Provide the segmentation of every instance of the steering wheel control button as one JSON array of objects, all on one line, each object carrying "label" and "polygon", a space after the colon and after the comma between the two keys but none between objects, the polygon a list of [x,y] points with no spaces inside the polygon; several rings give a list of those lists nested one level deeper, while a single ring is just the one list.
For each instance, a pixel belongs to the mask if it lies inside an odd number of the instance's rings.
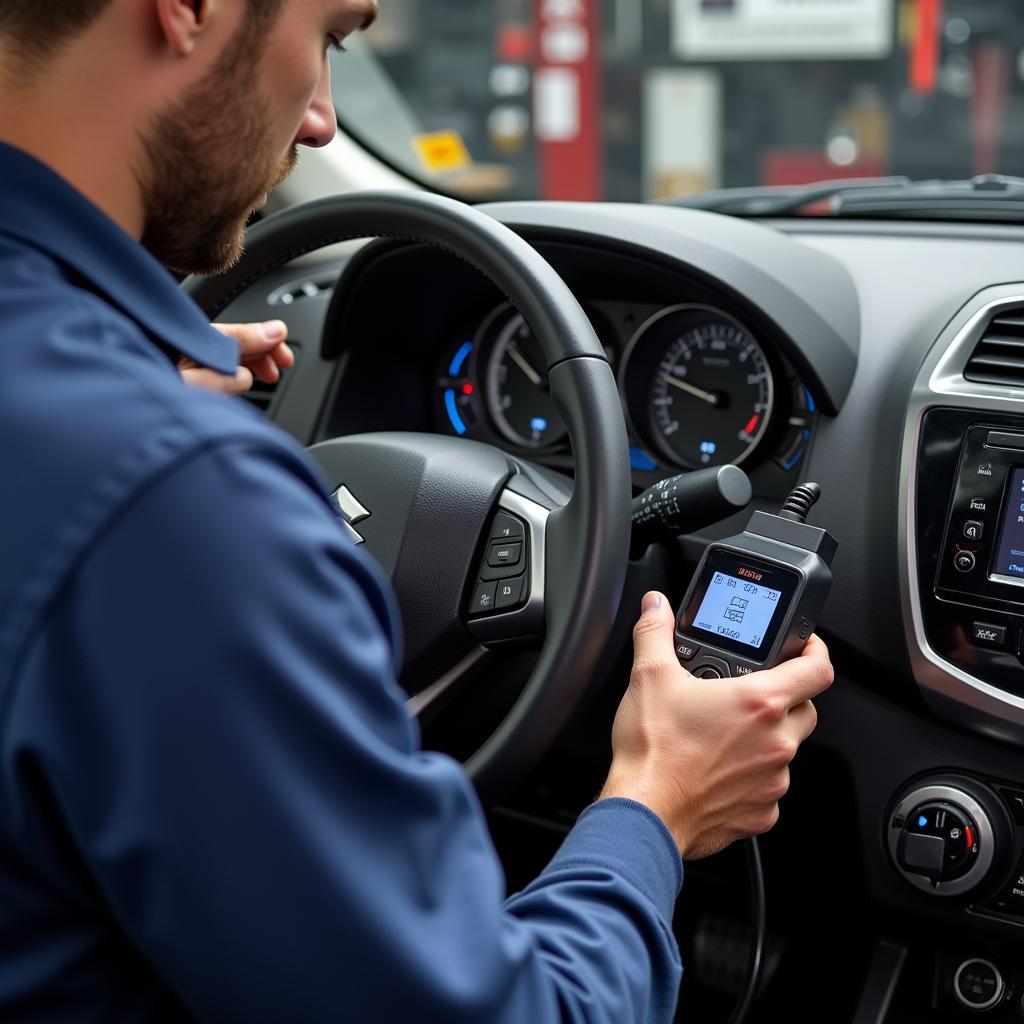
[{"label": "steering wheel control button", "polygon": [[488,556],[488,565],[492,567],[507,566],[514,566],[519,564],[521,558],[522,542],[500,543],[491,545]]},{"label": "steering wheel control button", "polygon": [[682,662],[690,662],[700,651],[700,646],[681,639],[678,635],[676,638],[676,652],[678,659]]},{"label": "steering wheel control button", "polygon": [[496,594],[495,607],[500,610],[511,608],[516,606],[522,602],[525,578],[521,576],[513,579],[499,580],[496,586]]},{"label": "steering wheel control button", "polygon": [[480,581],[475,588],[470,602],[469,615],[489,614],[495,610],[497,581]]},{"label": "steering wheel control button", "polygon": [[970,520],[963,524],[963,536],[967,539],[973,541],[979,541],[982,537],[984,530],[983,524],[980,521]]},{"label": "steering wheel control button", "polygon": [[983,1011],[991,1009],[999,1004],[1006,991],[1005,983],[999,969],[990,961],[979,958],[964,960],[958,967],[954,977],[953,987],[954,995],[961,1006],[972,1011]]},{"label": "steering wheel control button", "polygon": [[969,551],[957,551],[954,557],[954,565],[957,570],[962,573],[969,573],[975,568],[976,562],[975,555]]},{"label": "steering wheel control button", "polygon": [[1002,649],[1006,646],[1007,629],[1003,626],[975,621],[970,624],[970,638],[972,643],[976,645]]},{"label": "steering wheel control button", "polygon": [[524,536],[524,528],[522,523],[514,517],[506,513],[497,513],[490,532],[490,540],[521,540]]}]

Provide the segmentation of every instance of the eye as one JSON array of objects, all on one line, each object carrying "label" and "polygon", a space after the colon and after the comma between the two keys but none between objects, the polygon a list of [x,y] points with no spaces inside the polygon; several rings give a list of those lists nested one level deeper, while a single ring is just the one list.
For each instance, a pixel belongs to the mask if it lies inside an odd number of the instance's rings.
[{"label": "eye", "polygon": [[326,37],[326,50],[341,53],[348,52],[341,39],[333,34],[329,33]]}]

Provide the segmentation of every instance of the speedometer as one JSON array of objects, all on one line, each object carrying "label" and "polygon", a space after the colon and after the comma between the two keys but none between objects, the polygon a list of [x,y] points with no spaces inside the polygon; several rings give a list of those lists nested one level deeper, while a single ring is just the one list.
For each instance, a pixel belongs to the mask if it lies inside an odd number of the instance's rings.
[{"label": "speedometer", "polygon": [[660,311],[639,327],[626,352],[620,382],[633,424],[638,433],[670,462],[687,468],[741,462],[755,449],[765,433],[773,406],[774,380],[763,349],[745,327],[723,311],[700,305],[677,305]]}]

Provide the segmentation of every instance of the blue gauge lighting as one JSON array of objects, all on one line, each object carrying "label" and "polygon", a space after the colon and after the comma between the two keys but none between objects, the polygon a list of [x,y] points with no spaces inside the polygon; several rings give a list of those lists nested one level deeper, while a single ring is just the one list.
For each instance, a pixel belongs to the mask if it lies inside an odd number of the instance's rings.
[{"label": "blue gauge lighting", "polygon": [[924,827],[928,824],[928,820],[925,815],[921,814],[917,820],[918,827]]},{"label": "blue gauge lighting", "polygon": [[548,425],[548,421],[542,417],[534,417],[530,423],[531,429],[539,433],[541,433],[547,429]]},{"label": "blue gauge lighting", "polygon": [[457,406],[455,390],[450,388],[445,391],[444,395],[446,408],[448,415],[453,427],[457,434],[462,435],[466,433],[467,429],[466,425],[461,416]]},{"label": "blue gauge lighting", "polygon": [[455,377],[459,375],[474,346],[471,341],[466,341],[460,347],[453,358],[449,368],[449,375]]},{"label": "blue gauge lighting", "polygon": [[630,457],[631,467],[636,470],[651,472],[656,469],[656,461],[641,448],[633,444],[630,448]]}]

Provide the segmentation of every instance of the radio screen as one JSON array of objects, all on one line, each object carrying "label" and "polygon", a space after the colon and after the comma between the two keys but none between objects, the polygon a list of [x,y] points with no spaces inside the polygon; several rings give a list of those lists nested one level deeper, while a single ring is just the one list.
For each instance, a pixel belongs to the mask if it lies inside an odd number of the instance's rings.
[{"label": "radio screen", "polygon": [[1020,581],[1024,584],[1024,467],[1013,467],[1006,504],[1003,510],[1002,525],[992,575],[1013,581]]},{"label": "radio screen", "polygon": [[773,618],[778,610],[781,591],[721,572],[714,572],[704,597],[694,617],[693,624],[698,628],[756,649],[761,646]]}]

